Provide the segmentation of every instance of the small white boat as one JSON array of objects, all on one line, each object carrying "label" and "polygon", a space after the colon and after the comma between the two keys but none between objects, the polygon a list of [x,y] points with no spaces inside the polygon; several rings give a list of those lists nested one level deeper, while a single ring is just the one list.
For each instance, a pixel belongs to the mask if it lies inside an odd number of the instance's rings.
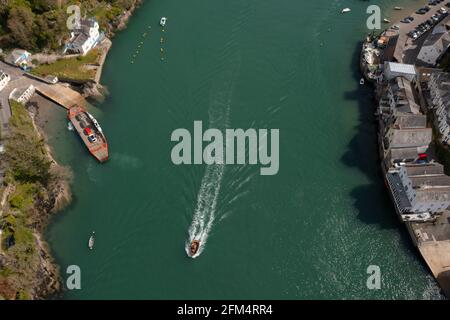
[{"label": "small white boat", "polygon": [[340,12],[343,13],[347,13],[351,11],[351,9],[349,8],[345,8]]},{"label": "small white boat", "polygon": [[390,23],[391,21],[385,18],[383,20],[384,23]]},{"label": "small white boat", "polygon": [[167,19],[166,17],[162,17],[160,20],[160,25],[163,27],[166,25]]},{"label": "small white boat", "polygon": [[95,232],[92,232],[92,234],[89,239],[88,244],[89,249],[92,250],[94,246],[95,240]]},{"label": "small white boat", "polygon": [[74,130],[74,126],[73,126],[72,122],[68,122],[68,123],[67,127],[69,131],[73,131]]},{"label": "small white boat", "polygon": [[364,85],[365,81],[364,78],[361,78],[360,81],[360,85]]},{"label": "small white boat", "polygon": [[402,7],[395,6],[394,9],[397,10],[402,10]]}]

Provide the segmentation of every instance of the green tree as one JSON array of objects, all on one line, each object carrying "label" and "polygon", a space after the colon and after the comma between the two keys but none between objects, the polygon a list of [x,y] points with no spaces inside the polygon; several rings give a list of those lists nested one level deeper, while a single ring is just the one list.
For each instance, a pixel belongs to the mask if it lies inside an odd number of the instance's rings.
[{"label": "green tree", "polygon": [[15,43],[22,48],[31,50],[36,49],[36,38],[34,32],[34,27],[35,25],[34,20],[35,16],[29,7],[19,6],[11,9],[9,13],[8,18],[7,25],[10,32],[10,36]]}]

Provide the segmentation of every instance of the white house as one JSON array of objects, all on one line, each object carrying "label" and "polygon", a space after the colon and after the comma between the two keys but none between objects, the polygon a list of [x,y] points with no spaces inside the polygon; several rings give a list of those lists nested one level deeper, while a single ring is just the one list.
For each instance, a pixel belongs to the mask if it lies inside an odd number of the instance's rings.
[{"label": "white house", "polygon": [[10,76],[1,70],[0,71],[0,91],[1,91],[6,87],[10,80]]},{"label": "white house", "polygon": [[15,88],[10,94],[9,99],[11,99],[16,101],[22,104],[24,104],[29,101],[35,92],[35,87],[32,85],[29,86],[24,88]]},{"label": "white house", "polygon": [[87,54],[90,50],[96,46],[100,38],[99,25],[95,19],[85,19],[80,22],[80,26],[74,30],[71,34],[71,38],[66,45],[65,52],[74,53],[79,53],[83,55]]},{"label": "white house", "polygon": [[406,194],[411,204],[410,212],[415,213],[428,212],[432,213],[441,212],[450,206],[450,177],[445,175],[443,171],[443,166],[434,162],[433,164],[409,165],[400,167],[399,175],[405,189]]},{"label": "white house", "polygon": [[450,177],[445,175],[441,164],[435,163],[428,163],[426,164],[406,164],[397,169],[390,170],[386,175],[388,184],[396,206],[398,211],[404,220],[408,220],[410,214],[424,214],[431,215],[442,212],[450,206]]},{"label": "white house", "polygon": [[6,59],[7,62],[14,65],[18,66],[22,68],[26,68],[28,65],[31,55],[28,51],[21,49],[14,49],[8,56]]}]

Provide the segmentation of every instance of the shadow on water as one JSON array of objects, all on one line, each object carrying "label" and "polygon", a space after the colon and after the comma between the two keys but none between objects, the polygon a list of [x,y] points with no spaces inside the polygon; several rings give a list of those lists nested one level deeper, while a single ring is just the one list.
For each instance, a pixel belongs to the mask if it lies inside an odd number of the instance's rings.
[{"label": "shadow on water", "polygon": [[[349,144],[347,150],[341,159],[344,164],[350,167],[356,167],[368,177],[370,181],[369,184],[356,187],[350,192],[350,196],[355,200],[354,204],[358,211],[358,219],[367,224],[375,224],[382,228],[389,229],[397,228],[405,239],[407,239],[406,230],[401,225],[397,218],[394,207],[391,201],[383,181],[378,152],[377,133],[377,125],[375,115],[375,100],[372,85],[358,85],[355,91],[345,92],[345,100],[357,101],[358,105],[358,121],[356,134]],[[359,58],[362,41],[355,46],[351,61],[351,67],[355,83],[359,83],[361,76],[359,68]]]}]

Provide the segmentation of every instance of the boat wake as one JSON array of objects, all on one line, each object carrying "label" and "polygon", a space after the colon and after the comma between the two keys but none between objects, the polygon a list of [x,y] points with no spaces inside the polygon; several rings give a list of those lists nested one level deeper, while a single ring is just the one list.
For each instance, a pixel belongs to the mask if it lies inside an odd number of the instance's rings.
[{"label": "boat wake", "polygon": [[[189,229],[189,236],[186,242],[185,248],[187,255],[193,258],[197,257],[203,252],[216,217],[218,200],[225,170],[225,163],[206,165],[205,173],[202,179],[200,189],[197,196],[197,201],[191,225]],[[230,68],[223,73],[216,83],[217,87],[213,88],[211,98],[212,102],[209,111],[209,126],[223,131],[229,126],[232,94],[234,85],[239,68]],[[199,243],[199,247],[192,255],[191,251],[191,245],[195,239]]]},{"label": "boat wake", "polygon": [[[200,190],[198,195],[196,208],[194,214],[192,223],[189,229],[189,237],[185,247],[186,253],[193,258],[195,258],[201,254],[207,242],[208,236],[214,222],[218,198],[220,192],[221,184],[225,168],[224,164],[218,164],[216,165],[211,165],[207,166],[204,176],[202,180]],[[190,251],[191,242],[197,239],[200,243],[199,248],[195,254],[191,256]]]}]

